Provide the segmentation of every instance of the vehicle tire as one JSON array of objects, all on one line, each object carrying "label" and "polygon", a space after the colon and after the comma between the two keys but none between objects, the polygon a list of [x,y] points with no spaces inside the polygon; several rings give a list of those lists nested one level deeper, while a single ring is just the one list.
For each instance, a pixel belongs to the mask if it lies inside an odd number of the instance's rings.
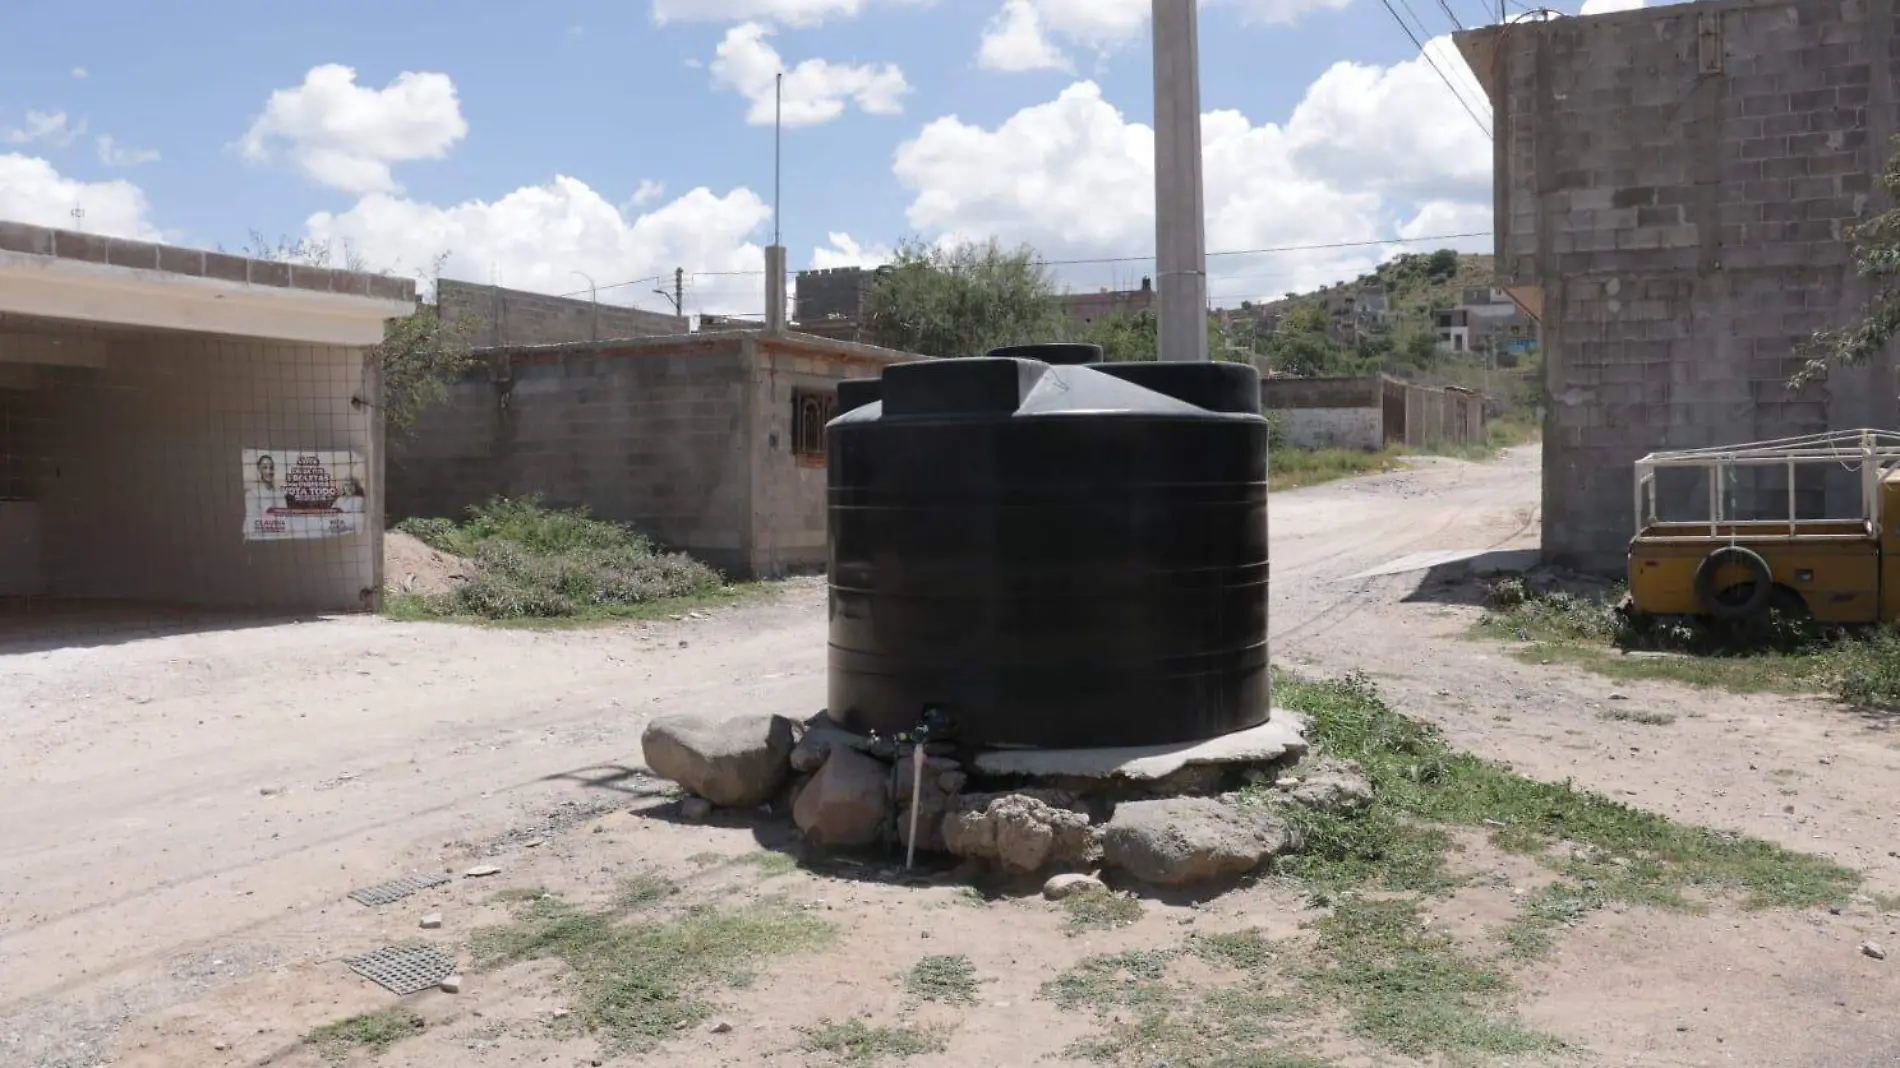
[{"label": "vehicle tire", "polygon": [[[1773,598],[1775,588],[1769,566],[1759,554],[1743,546],[1731,545],[1718,548],[1707,555],[1698,567],[1694,577],[1694,593],[1698,604],[1705,613],[1718,620],[1740,620],[1765,612]],[[1714,585],[1717,573],[1729,565],[1739,565],[1749,573],[1749,580],[1717,590]]]}]

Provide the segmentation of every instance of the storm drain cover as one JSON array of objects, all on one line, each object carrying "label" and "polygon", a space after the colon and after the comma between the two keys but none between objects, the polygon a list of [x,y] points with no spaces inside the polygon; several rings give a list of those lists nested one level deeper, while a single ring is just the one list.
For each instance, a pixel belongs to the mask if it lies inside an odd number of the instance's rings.
[{"label": "storm drain cover", "polygon": [[455,961],[435,948],[423,946],[381,948],[357,957],[344,958],[344,963],[354,971],[401,997],[438,985],[454,973]]},{"label": "storm drain cover", "polygon": [[450,882],[450,877],[446,874],[406,876],[380,884],[350,891],[348,897],[366,906],[379,906],[396,901],[420,891]]}]

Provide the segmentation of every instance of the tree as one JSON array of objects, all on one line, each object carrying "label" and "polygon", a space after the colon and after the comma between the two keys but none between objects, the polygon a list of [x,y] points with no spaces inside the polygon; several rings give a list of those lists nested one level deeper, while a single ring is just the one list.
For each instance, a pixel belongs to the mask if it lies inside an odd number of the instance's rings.
[{"label": "tree", "polygon": [[1457,252],[1452,249],[1441,249],[1431,254],[1429,262],[1429,272],[1433,277],[1441,279],[1449,279],[1456,276],[1458,272],[1460,260]]},{"label": "tree", "polygon": [[1867,281],[1872,293],[1863,304],[1853,324],[1817,332],[1802,351],[1808,362],[1790,383],[1795,389],[1825,375],[1830,366],[1861,366],[1879,357],[1900,333],[1900,137],[1893,139],[1896,152],[1887,162],[1880,181],[1894,206],[1847,231],[1857,273]]},{"label": "tree", "polygon": [[996,242],[967,242],[947,247],[910,240],[901,243],[890,265],[875,279],[865,299],[865,322],[872,341],[886,347],[938,357],[978,356],[999,345],[1047,341],[1056,335],[1059,323],[1052,276],[1033,250],[1025,246],[1006,251]]},{"label": "tree", "polygon": [[[381,373],[385,427],[398,435],[409,432],[423,411],[446,398],[449,386],[476,363],[469,342],[480,323],[470,319],[442,320],[435,308],[420,304],[412,314],[385,320],[385,341],[371,350],[371,357],[378,361]],[[244,253],[251,258],[329,268],[338,257],[331,242],[281,238],[272,243],[254,229]],[[341,252],[341,269],[360,272],[369,270],[366,261],[345,243]],[[439,278],[447,253],[434,262],[431,277]]]},{"label": "tree", "polygon": [[[1144,311],[1131,316],[1119,314],[1100,319],[1078,330],[1071,329],[1072,340],[1101,346],[1105,361],[1114,362],[1154,361],[1159,359],[1158,317],[1153,313]],[[1246,354],[1231,353],[1217,323],[1210,317],[1207,324],[1208,347],[1211,359],[1218,361],[1245,361]]]}]

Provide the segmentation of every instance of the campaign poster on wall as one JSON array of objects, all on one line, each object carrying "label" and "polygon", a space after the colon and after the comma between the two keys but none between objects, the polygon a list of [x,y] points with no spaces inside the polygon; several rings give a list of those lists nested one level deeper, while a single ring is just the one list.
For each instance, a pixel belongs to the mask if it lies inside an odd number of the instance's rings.
[{"label": "campaign poster on wall", "polygon": [[246,540],[277,540],[331,538],[362,532],[366,518],[367,467],[359,455],[348,451],[284,449],[243,449],[242,468],[245,502],[244,535]]}]

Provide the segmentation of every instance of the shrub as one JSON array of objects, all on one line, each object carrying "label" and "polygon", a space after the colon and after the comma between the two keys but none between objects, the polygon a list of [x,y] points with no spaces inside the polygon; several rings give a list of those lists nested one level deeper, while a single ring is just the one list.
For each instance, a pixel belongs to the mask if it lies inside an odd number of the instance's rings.
[{"label": "shrub", "polygon": [[724,584],[719,572],[684,554],[662,551],[643,535],[626,526],[592,518],[585,509],[547,509],[536,498],[497,499],[472,509],[466,522],[458,525],[445,520],[410,520],[397,527],[435,547],[470,559],[473,577],[451,594],[432,599],[428,607],[436,614],[477,616],[489,619],[550,619],[608,613],[616,609],[705,592]]}]

